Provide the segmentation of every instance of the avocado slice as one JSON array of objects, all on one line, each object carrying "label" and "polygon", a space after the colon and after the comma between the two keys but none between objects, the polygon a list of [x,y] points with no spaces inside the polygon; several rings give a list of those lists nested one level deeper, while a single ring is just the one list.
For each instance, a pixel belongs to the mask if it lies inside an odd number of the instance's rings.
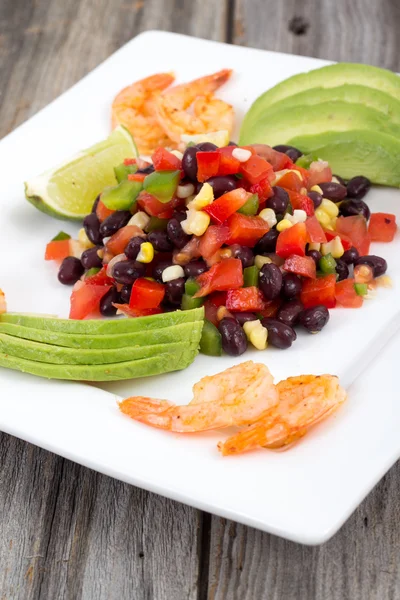
[{"label": "avocado slice", "polygon": [[0,323],[10,323],[33,328],[72,334],[71,333],[91,335],[116,334],[124,334],[145,331],[178,325],[178,324],[192,322],[202,320],[204,316],[204,308],[200,307],[189,311],[177,311],[136,318],[77,320],[61,319],[54,317],[40,315],[20,313],[4,313],[0,318]]},{"label": "avocado slice", "polygon": [[252,105],[247,113],[243,122],[239,143],[243,144],[242,137],[250,126],[251,128],[264,112],[265,114],[271,105],[277,103],[290,96],[316,87],[331,88],[340,86],[344,84],[352,84],[361,85],[380,90],[400,101],[400,77],[391,71],[372,66],[354,63],[337,63],[290,77],[262,94]]},{"label": "avocado slice", "polygon": [[77,349],[112,349],[123,348],[142,345],[163,344],[167,344],[173,342],[191,340],[193,335],[196,335],[197,329],[203,325],[203,321],[201,320],[171,326],[158,329],[145,330],[131,333],[110,335],[110,334],[90,335],[58,332],[45,329],[37,329],[12,323],[4,323],[0,320],[0,334],[6,334],[13,337],[56,346]]},{"label": "avocado slice", "polygon": [[392,186],[400,187],[400,140],[392,136],[375,131],[363,130],[354,130],[345,132],[325,132],[318,135],[300,136],[289,139],[288,143],[297,147],[305,153],[313,154],[329,162],[333,172],[339,173],[344,179],[349,179],[357,175],[363,175],[369,178],[373,183]]},{"label": "avocado slice", "polygon": [[253,128],[242,130],[240,143],[244,145],[257,142],[274,146],[278,144],[287,144],[290,139],[303,135],[312,135],[324,132],[340,132],[357,129],[373,130],[400,137],[400,126],[392,123],[390,118],[374,109],[358,104],[351,104],[339,101],[321,103],[314,106],[296,106],[289,110],[285,109],[274,111],[260,119]]}]

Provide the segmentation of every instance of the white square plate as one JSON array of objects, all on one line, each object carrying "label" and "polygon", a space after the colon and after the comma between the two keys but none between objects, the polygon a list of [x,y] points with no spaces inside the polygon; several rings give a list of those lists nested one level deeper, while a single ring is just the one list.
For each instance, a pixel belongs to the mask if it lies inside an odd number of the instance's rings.
[{"label": "white square plate", "polygon": [[[116,396],[141,394],[163,396],[182,404],[189,400],[191,387],[202,375],[215,373],[239,361],[228,356],[217,360],[200,355],[187,371],[146,379],[95,386],[73,383],[48,381],[0,369],[0,429],[107,474],[197,507],[303,543],[318,544],[331,537],[400,454],[400,410],[396,401],[395,357],[400,348],[400,337],[389,340],[400,326],[400,238],[395,243],[373,247],[373,252],[387,257],[395,288],[379,291],[377,300],[366,302],[361,310],[334,309],[328,327],[318,336],[301,335],[290,351],[247,352],[246,358],[266,361],[277,380],[300,373],[336,373],[349,389],[349,400],[335,417],[322,424],[290,451],[281,453],[262,451],[237,457],[221,458],[215,446],[225,433],[184,436],[173,435],[143,426],[121,415],[116,406]],[[0,282],[12,310],[68,315],[69,291],[58,284],[55,268],[43,261],[44,244],[61,228],[59,223],[33,209],[23,198],[23,181],[108,135],[111,99],[123,86],[155,72],[174,69],[179,81],[186,81],[224,67],[234,67],[234,75],[219,95],[236,106],[239,122],[253,100],[263,91],[288,76],[326,64],[320,60],[243,48],[162,32],[146,32],[131,41],[62,96],[0,142],[0,162],[2,166],[0,226],[4,255],[0,272]],[[400,191],[376,188],[367,196],[372,209],[400,214]],[[65,223],[60,225],[74,235],[78,227]]]}]

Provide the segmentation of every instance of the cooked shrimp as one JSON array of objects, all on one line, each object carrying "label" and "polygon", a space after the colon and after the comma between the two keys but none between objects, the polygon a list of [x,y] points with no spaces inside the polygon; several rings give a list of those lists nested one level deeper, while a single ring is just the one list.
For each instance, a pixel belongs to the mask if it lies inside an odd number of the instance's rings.
[{"label": "cooked shrimp", "polygon": [[[232,130],[234,114],[232,106],[221,100],[216,99],[211,95],[228,80],[232,73],[231,69],[224,69],[216,73],[197,79],[185,84],[178,85],[162,93],[156,98],[158,122],[168,137],[175,142],[179,142],[182,134],[199,134],[222,129]],[[193,105],[193,113],[187,110]]]},{"label": "cooked shrimp", "polygon": [[253,422],[278,403],[278,394],[271,374],[266,366],[249,361],[228,369],[221,373],[201,379],[193,388],[193,399],[189,405],[177,406],[167,401],[142,397],[132,397],[121,402],[119,406],[121,411],[136,420],[159,428],[177,432],[195,432],[235,425],[245,425]]},{"label": "cooked shrimp", "polygon": [[0,288],[0,314],[7,312],[7,308],[5,295],[4,293]]},{"label": "cooked shrimp", "polygon": [[240,453],[260,447],[279,448],[291,444],[305,434],[308,429],[329,415],[343,403],[346,397],[346,392],[340,385],[337,377],[329,375],[316,376],[310,375],[304,375],[283,380],[276,386],[279,393],[279,403],[264,416],[250,427],[229,438],[218,446],[223,455]]},{"label": "cooked shrimp", "polygon": [[120,124],[125,126],[129,130],[133,137],[140,153],[145,154],[151,154],[154,149],[158,146],[164,146],[171,145],[171,141],[166,135],[157,120],[155,98],[174,81],[174,76],[169,73],[159,73],[136,82],[120,91],[113,101],[112,108],[112,127],[114,128]]}]

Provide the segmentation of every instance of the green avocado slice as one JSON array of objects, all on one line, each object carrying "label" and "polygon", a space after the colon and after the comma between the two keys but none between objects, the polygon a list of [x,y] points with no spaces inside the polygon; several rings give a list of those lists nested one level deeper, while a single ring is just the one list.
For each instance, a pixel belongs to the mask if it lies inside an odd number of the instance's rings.
[{"label": "green avocado slice", "polygon": [[346,84],[362,85],[382,91],[400,101],[400,77],[391,71],[372,66],[354,63],[338,63],[293,76],[283,81],[267,91],[256,99],[245,116],[242,127],[240,143],[244,143],[242,137],[248,128],[252,126],[271,105],[279,102],[283,99],[303,91],[318,87],[329,88],[337,87]]},{"label": "green avocado slice", "polygon": [[164,327],[174,326],[179,324],[202,320],[204,316],[204,308],[200,307],[189,311],[177,311],[136,318],[77,320],[60,319],[56,317],[21,313],[4,313],[0,319],[0,323],[10,323],[28,327],[71,334],[71,333],[91,335],[116,334],[122,334],[147,331]]},{"label": "green avocado slice", "polygon": [[65,333],[43,329],[37,329],[11,323],[4,323],[0,321],[0,334],[5,334],[15,337],[56,346],[77,349],[116,349],[142,345],[165,344],[181,341],[191,340],[197,333],[198,328],[203,326],[203,321],[201,320],[176,325],[148,331],[140,331],[131,333],[110,335],[112,334],[89,335],[70,333]]},{"label": "green avocado slice", "polygon": [[306,154],[314,154],[320,158],[328,161],[333,171],[348,180],[357,175],[363,175],[369,178],[373,183],[391,186],[400,187],[400,140],[389,135],[375,131],[354,130],[342,133],[336,132],[327,132],[311,136],[299,136],[288,140],[288,144],[296,146]]},{"label": "green avocado slice", "polygon": [[334,101],[308,106],[297,106],[290,109],[280,109],[264,115],[252,128],[242,130],[240,143],[244,145],[257,142],[274,146],[278,144],[287,144],[290,139],[303,135],[312,135],[327,132],[342,132],[357,129],[377,131],[400,137],[400,126],[393,124],[387,116],[376,110],[360,104],[351,104],[339,101]]}]

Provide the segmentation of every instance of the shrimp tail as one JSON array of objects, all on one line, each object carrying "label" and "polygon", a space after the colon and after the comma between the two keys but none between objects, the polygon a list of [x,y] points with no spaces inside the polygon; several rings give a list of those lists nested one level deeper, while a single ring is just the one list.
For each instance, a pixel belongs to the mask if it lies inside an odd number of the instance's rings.
[{"label": "shrimp tail", "polygon": [[165,400],[156,399],[145,397],[130,397],[120,402],[119,405],[120,411],[133,419],[162,429],[170,429],[171,425],[171,409],[175,408],[175,405]]},{"label": "shrimp tail", "polygon": [[263,447],[267,441],[265,424],[257,424],[230,437],[224,442],[218,442],[218,448],[223,456],[241,453]]}]

